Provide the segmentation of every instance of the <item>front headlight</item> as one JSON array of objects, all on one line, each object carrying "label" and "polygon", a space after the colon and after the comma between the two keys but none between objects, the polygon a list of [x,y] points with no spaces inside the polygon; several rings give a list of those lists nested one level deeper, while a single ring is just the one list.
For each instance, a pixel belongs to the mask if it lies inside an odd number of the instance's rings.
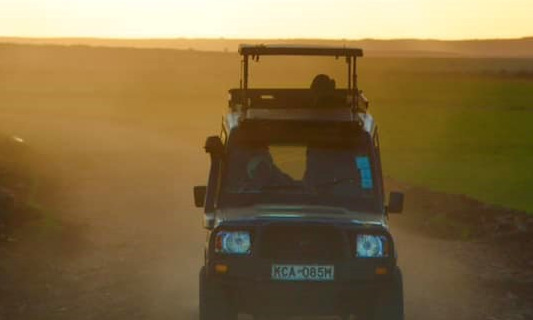
[{"label": "front headlight", "polygon": [[378,258],[387,257],[388,253],[387,238],[381,235],[358,234],[356,238],[356,256],[359,258]]},{"label": "front headlight", "polygon": [[221,254],[247,255],[251,253],[251,237],[250,232],[244,231],[219,231],[216,236],[215,241],[215,252]]}]

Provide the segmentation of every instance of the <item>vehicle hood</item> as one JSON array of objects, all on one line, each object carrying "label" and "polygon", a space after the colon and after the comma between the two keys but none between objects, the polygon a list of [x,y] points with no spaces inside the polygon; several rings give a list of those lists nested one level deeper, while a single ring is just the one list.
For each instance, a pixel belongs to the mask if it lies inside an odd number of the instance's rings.
[{"label": "vehicle hood", "polygon": [[387,220],[385,215],[380,213],[358,212],[339,207],[322,206],[304,205],[300,206],[290,205],[269,205],[258,205],[242,207],[218,209],[215,213],[213,222],[215,227],[224,222],[231,222],[261,220],[293,221],[297,220],[306,221],[316,221],[340,223],[346,223],[362,225],[377,225],[387,227]]}]

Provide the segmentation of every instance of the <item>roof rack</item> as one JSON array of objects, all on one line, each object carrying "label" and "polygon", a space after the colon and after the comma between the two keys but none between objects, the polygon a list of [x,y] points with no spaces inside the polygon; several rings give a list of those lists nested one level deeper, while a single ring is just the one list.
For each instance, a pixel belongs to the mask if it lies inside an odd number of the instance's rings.
[{"label": "roof rack", "polygon": [[[363,52],[360,48],[346,47],[311,46],[293,45],[251,45],[241,44],[239,48],[239,54],[243,56],[240,88],[230,90],[230,100],[229,105],[232,112],[240,113],[240,121],[251,118],[292,119],[301,118],[330,121],[359,121],[358,113],[366,113],[368,106],[368,101],[359,90],[357,84],[357,57],[363,57]],[[324,106],[317,107],[316,103],[310,103],[314,99],[310,94],[310,89],[248,89],[249,67],[249,57],[258,62],[261,55],[270,56],[276,55],[295,56],[331,56],[336,58],[344,57],[347,65],[348,84],[347,89],[336,89],[330,96],[332,102]],[[288,112],[287,116],[282,116],[283,110]]]},{"label": "roof rack", "polygon": [[357,57],[363,57],[363,49],[350,47],[307,46],[295,45],[249,45],[243,44],[239,46],[239,54],[243,55],[242,64],[241,87],[245,92],[248,88],[249,68],[249,57],[257,61],[261,55],[275,55],[306,56],[320,56],[345,57],[348,68],[348,90],[358,93],[357,78]]}]

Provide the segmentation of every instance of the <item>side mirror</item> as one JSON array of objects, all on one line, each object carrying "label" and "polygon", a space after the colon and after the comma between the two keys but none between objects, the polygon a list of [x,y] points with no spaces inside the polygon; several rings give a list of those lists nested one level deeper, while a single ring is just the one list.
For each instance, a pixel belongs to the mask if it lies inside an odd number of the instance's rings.
[{"label": "side mirror", "polygon": [[207,188],[206,186],[195,186],[193,190],[194,195],[194,199],[195,205],[196,207],[200,208],[204,207]]},{"label": "side mirror", "polygon": [[400,213],[403,211],[404,201],[404,194],[400,192],[391,192],[389,196],[388,212],[391,213]]},{"label": "side mirror", "polygon": [[222,155],[224,152],[224,146],[219,136],[210,136],[206,139],[205,148],[206,152],[211,154],[212,155]]}]

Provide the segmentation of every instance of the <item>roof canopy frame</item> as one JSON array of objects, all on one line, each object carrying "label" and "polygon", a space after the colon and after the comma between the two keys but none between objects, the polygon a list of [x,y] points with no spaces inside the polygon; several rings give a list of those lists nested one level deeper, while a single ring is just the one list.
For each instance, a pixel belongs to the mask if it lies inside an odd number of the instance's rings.
[{"label": "roof canopy frame", "polygon": [[[260,56],[329,56],[337,58],[345,57],[348,68],[348,90],[353,92],[353,99],[352,103],[354,107],[357,105],[357,99],[359,91],[357,81],[357,57],[363,57],[363,50],[359,48],[345,47],[311,46],[279,45],[248,45],[244,44],[239,46],[239,54],[243,57],[241,63],[242,72],[241,76],[242,102],[247,100],[246,91],[248,90],[249,80],[249,57],[258,62]],[[248,107],[246,102],[244,108]]]},{"label": "roof canopy frame", "polygon": [[359,48],[345,47],[312,46],[274,45],[239,45],[239,52],[242,56],[246,55],[254,57],[265,55],[284,55],[307,56],[323,56],[346,57],[363,57],[363,50]]}]

